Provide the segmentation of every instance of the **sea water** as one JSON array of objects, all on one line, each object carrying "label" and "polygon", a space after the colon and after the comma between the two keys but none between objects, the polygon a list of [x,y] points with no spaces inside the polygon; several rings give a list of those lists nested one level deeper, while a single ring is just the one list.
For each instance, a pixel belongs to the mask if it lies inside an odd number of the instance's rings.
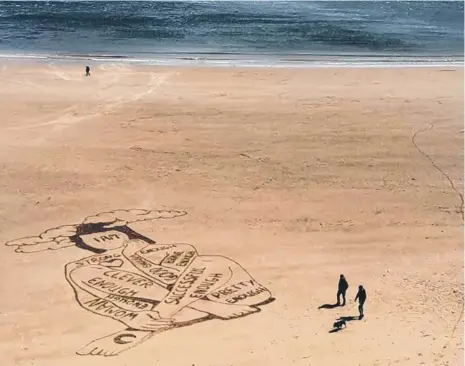
[{"label": "sea water", "polygon": [[0,57],[8,58],[69,59],[109,60],[115,62],[132,62],[167,65],[177,64],[231,66],[271,66],[392,65],[463,65],[464,39],[464,3],[456,1],[309,1],[125,1],[0,1]]}]

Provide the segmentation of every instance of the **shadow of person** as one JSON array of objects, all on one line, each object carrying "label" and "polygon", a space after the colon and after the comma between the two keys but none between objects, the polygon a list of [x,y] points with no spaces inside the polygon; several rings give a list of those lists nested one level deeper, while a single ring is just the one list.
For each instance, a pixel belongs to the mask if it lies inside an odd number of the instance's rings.
[{"label": "shadow of person", "polygon": [[347,322],[348,321],[358,320],[360,318],[357,316],[347,316],[343,317],[340,317],[338,320],[338,321],[343,320]]},{"label": "shadow of person", "polygon": [[337,304],[324,304],[318,307],[318,309],[332,309],[340,306],[342,305],[340,305],[336,303]]}]

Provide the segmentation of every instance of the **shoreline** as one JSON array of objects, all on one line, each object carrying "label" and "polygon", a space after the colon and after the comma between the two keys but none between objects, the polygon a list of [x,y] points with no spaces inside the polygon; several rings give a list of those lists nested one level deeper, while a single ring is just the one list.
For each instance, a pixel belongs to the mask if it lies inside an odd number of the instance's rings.
[{"label": "shoreline", "polygon": [[124,55],[77,55],[25,54],[0,53],[0,62],[4,61],[9,62],[14,61],[18,62],[47,63],[51,62],[68,63],[87,62],[91,64],[115,64],[191,68],[279,68],[302,69],[327,68],[430,68],[445,67],[464,68],[464,59],[453,56],[368,56],[364,55],[340,56],[307,56],[306,60],[302,55],[288,55],[288,59],[263,57],[254,59],[246,56],[257,56],[255,55],[242,55],[236,58],[208,58],[194,54],[187,54],[182,57],[175,55],[171,57],[164,55],[157,58],[142,58],[134,56]]}]

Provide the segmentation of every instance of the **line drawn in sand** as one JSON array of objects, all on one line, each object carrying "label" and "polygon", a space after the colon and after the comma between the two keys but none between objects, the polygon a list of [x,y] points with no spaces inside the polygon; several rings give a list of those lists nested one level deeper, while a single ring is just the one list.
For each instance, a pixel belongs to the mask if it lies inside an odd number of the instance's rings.
[{"label": "line drawn in sand", "polygon": [[[42,121],[26,125],[5,127],[5,130],[25,130],[45,127],[49,126],[51,127],[48,131],[38,134],[36,138],[30,142],[33,145],[41,144],[58,133],[60,133],[68,127],[78,123],[101,115],[105,115],[113,112],[125,104],[135,102],[151,94],[157,89],[167,82],[170,77],[174,75],[178,75],[178,73],[167,72],[169,73],[150,73],[150,77],[142,92],[137,93],[133,93],[115,98],[109,98],[103,101],[101,106],[92,111],[77,112],[79,104],[75,104],[65,109],[60,114],[48,121]],[[116,85],[116,83],[105,84],[104,89],[108,89],[111,85]],[[30,85],[43,89],[43,85],[37,84]],[[61,79],[66,80],[65,77],[69,79],[63,72]],[[54,66],[52,65],[49,67],[53,73]],[[119,81],[119,74],[115,73],[116,77]]]},{"label": "line drawn in sand", "polygon": [[438,165],[434,159],[421,148],[419,146],[416,141],[417,136],[423,133],[425,133],[433,129],[435,125],[434,123],[429,123],[428,127],[418,130],[412,135],[411,140],[412,144],[418,152],[426,158],[431,164],[448,182],[453,192],[458,196],[459,200],[459,204],[456,212],[461,214],[462,220],[464,219],[464,198],[463,193],[456,188],[454,182],[448,174]]},{"label": "line drawn in sand", "polygon": [[15,246],[16,253],[31,253],[73,247],[81,248],[89,255],[65,265],[65,277],[74,291],[76,300],[81,307],[92,313],[113,319],[124,325],[121,331],[95,339],[77,351],[79,355],[115,356],[146,341],[158,333],[214,319],[226,320],[243,317],[260,311],[260,307],[274,300],[269,290],[256,281],[241,265],[226,257],[217,255],[200,255],[192,245],[181,243],[160,244],[132,229],[130,224],[179,217],[187,214],[183,211],[130,209],[106,212],[87,217],[82,223],[62,226],[50,229],[37,236],[21,238],[7,242],[6,246]]}]

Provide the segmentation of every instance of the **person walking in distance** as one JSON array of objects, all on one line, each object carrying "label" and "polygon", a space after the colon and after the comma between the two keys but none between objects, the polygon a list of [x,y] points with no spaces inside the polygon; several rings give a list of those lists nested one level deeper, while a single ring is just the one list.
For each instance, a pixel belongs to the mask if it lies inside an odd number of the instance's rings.
[{"label": "person walking in distance", "polygon": [[348,283],[345,278],[341,273],[340,278],[338,285],[337,300],[337,305],[341,305],[340,301],[340,297],[342,294],[342,301],[343,299],[342,306],[345,306],[346,300],[346,292],[349,286]]},{"label": "person walking in distance", "polygon": [[86,76],[90,76],[90,67],[88,66],[86,66]]},{"label": "person walking in distance", "polygon": [[354,301],[357,301],[358,298],[359,302],[359,306],[358,307],[360,315],[359,316],[359,320],[363,319],[364,316],[363,307],[366,300],[366,292],[363,286],[361,285],[360,285],[356,296]]}]

